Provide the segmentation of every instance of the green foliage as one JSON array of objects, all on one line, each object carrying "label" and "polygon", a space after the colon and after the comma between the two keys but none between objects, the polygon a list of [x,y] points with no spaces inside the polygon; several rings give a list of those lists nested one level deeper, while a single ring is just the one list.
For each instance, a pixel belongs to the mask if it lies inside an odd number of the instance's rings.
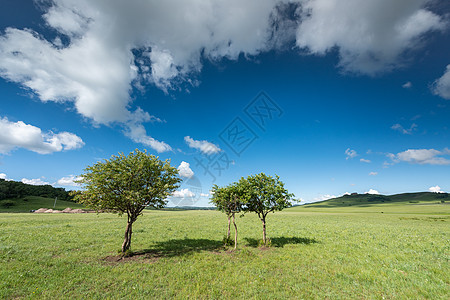
[{"label": "green foliage", "polygon": [[243,192],[243,197],[245,201],[245,211],[257,213],[260,218],[264,218],[270,212],[280,211],[293,205],[290,201],[295,195],[290,193],[284,188],[284,184],[276,174],[275,177],[269,176],[261,172],[260,174],[248,176],[247,178],[240,178],[239,185]]},{"label": "green foliage", "polygon": [[113,155],[111,158],[87,167],[78,182],[82,185],[83,190],[74,193],[74,199],[78,202],[97,211],[102,210],[107,210],[121,214],[127,213],[137,217],[145,207],[161,208],[165,206],[167,201],[166,198],[178,187],[181,180],[178,176],[178,172],[176,168],[170,166],[170,160],[162,162],[159,158],[136,149],[127,156],[121,153],[117,156]]},{"label": "green foliage", "polygon": [[0,201],[0,206],[4,208],[8,208],[7,209],[11,207],[16,205],[15,201],[9,200],[4,200]]},{"label": "green foliage", "polygon": [[49,198],[53,198],[53,200],[56,196],[59,200],[70,201],[73,199],[64,188],[55,188],[50,185],[32,185],[19,182],[2,179],[0,179],[0,200],[5,199],[22,198],[28,196],[37,196]]},{"label": "green foliage", "polygon": [[220,211],[224,212],[227,215],[231,215],[234,211],[234,213],[238,213],[245,210],[245,203],[243,199],[244,198],[243,191],[237,183],[233,183],[224,187],[220,187],[214,184],[211,190],[212,196],[210,202],[212,204]]},{"label": "green foliage", "polygon": [[127,213],[127,224],[124,242],[122,246],[122,252],[126,252],[130,248],[132,232],[132,225],[146,207],[158,208],[162,208],[166,205],[167,197],[178,187],[181,180],[178,176],[178,172],[176,168],[172,167],[169,160],[163,161],[159,160],[159,158],[136,149],[127,156],[121,153],[117,156],[113,155],[110,159],[103,162],[99,162],[86,168],[84,173],[78,181],[85,190],[72,193],[75,200],[84,205],[97,211],[109,211],[117,213],[120,215]]},{"label": "green foliage", "polygon": [[224,245],[225,246],[233,246],[234,244],[234,240],[230,237],[226,235],[224,235],[222,242]]}]

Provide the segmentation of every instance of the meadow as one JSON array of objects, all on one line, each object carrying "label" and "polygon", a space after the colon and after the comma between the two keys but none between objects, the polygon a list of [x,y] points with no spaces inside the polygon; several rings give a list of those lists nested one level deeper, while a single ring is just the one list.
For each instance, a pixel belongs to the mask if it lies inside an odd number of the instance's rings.
[{"label": "meadow", "polygon": [[449,260],[450,208],[448,204],[430,203],[409,205],[390,202],[384,206],[346,207],[327,208],[319,207],[294,207],[268,216],[268,235],[273,240],[270,248],[258,248],[257,244],[261,237],[261,223],[255,215],[250,214],[238,219],[239,243],[237,252],[224,247],[221,242],[226,230],[226,216],[216,211],[146,211],[135,223],[131,248],[137,255],[119,260],[118,253],[122,242],[126,219],[113,214],[54,214],[0,213],[0,299],[118,298],[157,299],[177,298],[274,299],[296,298],[365,299],[449,299]]}]

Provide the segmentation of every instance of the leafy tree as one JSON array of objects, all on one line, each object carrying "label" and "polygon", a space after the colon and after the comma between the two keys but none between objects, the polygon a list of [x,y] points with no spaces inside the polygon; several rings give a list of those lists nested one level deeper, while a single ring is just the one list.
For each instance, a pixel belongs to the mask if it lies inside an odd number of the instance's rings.
[{"label": "leafy tree", "polygon": [[132,226],[145,207],[161,208],[165,206],[167,201],[166,198],[178,187],[181,180],[178,176],[178,172],[176,168],[172,167],[169,160],[162,162],[159,158],[136,149],[127,156],[121,153],[117,156],[113,156],[108,160],[103,161],[87,167],[78,182],[82,185],[83,190],[74,193],[75,200],[84,205],[97,211],[106,210],[114,212],[120,215],[127,213],[127,225],[122,246],[122,252],[128,251],[131,244]]},{"label": "leafy tree", "polygon": [[218,210],[222,211],[227,215],[228,221],[228,229],[227,234],[226,241],[229,241],[230,237],[231,230],[230,229],[232,220],[235,229],[234,246],[235,250],[237,247],[237,241],[238,231],[237,226],[235,220],[235,214],[243,211],[242,195],[242,191],[237,183],[234,183],[230,185],[225,187],[220,187],[215,184],[212,188],[212,197],[210,202],[216,206]]},{"label": "leafy tree", "polygon": [[262,222],[263,228],[263,242],[265,246],[267,244],[266,225],[266,218],[268,213],[282,210],[283,209],[292,205],[290,201],[294,195],[289,193],[284,187],[284,183],[279,178],[276,174],[275,177],[265,175],[264,173],[260,173],[260,174],[248,176],[247,178],[240,178],[239,185],[243,193],[246,204],[245,211],[250,212],[255,212]]}]

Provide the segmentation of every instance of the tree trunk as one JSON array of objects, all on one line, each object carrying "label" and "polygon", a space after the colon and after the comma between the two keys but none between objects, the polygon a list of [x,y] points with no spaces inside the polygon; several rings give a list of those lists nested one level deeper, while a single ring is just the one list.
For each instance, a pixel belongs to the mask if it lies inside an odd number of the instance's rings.
[{"label": "tree trunk", "polygon": [[231,217],[232,216],[228,215],[228,225],[227,240],[231,239],[230,238],[230,234],[231,234],[230,230],[231,222]]},{"label": "tree trunk", "polygon": [[237,247],[237,243],[238,231],[237,226],[235,222],[235,216],[233,212],[233,224],[235,228],[235,238],[234,249],[238,248]]},{"label": "tree trunk", "polygon": [[264,216],[261,220],[263,224],[263,244],[266,245],[266,225],[265,218]]},{"label": "tree trunk", "polygon": [[126,252],[129,248],[130,248],[131,244],[132,226],[133,222],[129,221],[128,220],[126,230],[125,232],[124,241],[122,245],[122,253]]}]

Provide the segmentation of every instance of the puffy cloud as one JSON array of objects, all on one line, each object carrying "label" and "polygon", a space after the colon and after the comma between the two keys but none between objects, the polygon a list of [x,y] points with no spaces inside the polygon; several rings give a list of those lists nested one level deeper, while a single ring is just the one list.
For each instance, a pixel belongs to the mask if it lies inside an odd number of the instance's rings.
[{"label": "puffy cloud", "polygon": [[200,196],[203,197],[209,197],[209,194],[207,193],[201,193]]},{"label": "puffy cloud", "polygon": [[190,198],[195,197],[195,193],[186,188],[186,189],[177,190],[173,192],[172,196],[176,198]]},{"label": "puffy cloud", "polygon": [[378,172],[371,172],[370,171],[369,176],[374,176],[378,175]]},{"label": "puffy cloud", "polygon": [[[143,123],[148,122],[149,117],[133,105],[130,93],[134,86],[138,87],[150,82],[166,92],[182,83],[196,85],[195,74],[202,70],[202,60],[218,61],[223,58],[238,59],[241,54],[250,57],[271,49],[286,46],[295,39],[298,46],[307,49],[313,54],[323,54],[332,49],[338,49],[340,56],[340,66],[347,70],[371,74],[400,65],[398,59],[401,53],[414,48],[421,40],[424,33],[444,28],[443,18],[424,8],[428,0],[399,0],[394,2],[387,0],[350,1],[326,0],[302,1],[298,2],[273,0],[248,0],[186,1],[182,0],[148,1],[130,0],[125,2],[120,0],[52,0],[46,8],[43,18],[51,32],[57,33],[53,41],[31,30],[7,28],[0,37],[0,76],[30,89],[44,102],[50,101],[71,103],[79,114],[93,121],[95,125],[117,123],[121,124],[126,135],[136,142],[147,145],[159,152],[172,150],[170,146],[148,135]],[[435,88],[440,94],[442,84],[438,83]]]},{"label": "puffy cloud", "polygon": [[366,159],[362,158],[361,157],[360,162],[371,163],[371,160]]},{"label": "puffy cloud", "polygon": [[429,191],[435,193],[447,193],[443,191],[441,189],[441,186],[440,188],[437,184],[436,186],[433,186],[429,188]]},{"label": "puffy cloud", "polygon": [[442,18],[423,7],[431,0],[398,0],[394,2],[389,0],[368,0],[364,1],[354,0],[341,1],[337,0],[315,0],[313,1],[305,1],[301,11],[302,20],[297,32],[297,45],[302,48],[306,48],[312,54],[324,54],[335,49],[339,52],[340,60],[339,65],[346,71],[369,74],[376,74],[400,66],[403,62],[401,58],[402,54],[417,47],[424,34],[431,31],[443,30],[446,25]]},{"label": "puffy cloud", "polygon": [[80,179],[80,177],[73,175],[68,175],[70,176],[60,178],[56,183],[56,185],[65,186],[78,186],[78,184],[73,181],[75,181]]},{"label": "puffy cloud", "polygon": [[187,136],[183,138],[190,148],[193,148],[199,150],[203,153],[208,155],[215,154],[221,151],[222,151],[218,146],[212,143],[205,140],[195,140],[190,137],[191,136]]},{"label": "puffy cloud", "polygon": [[50,183],[42,180],[41,178],[32,179],[22,178],[21,182],[26,183],[24,184],[37,185],[50,185]]},{"label": "puffy cloud", "polygon": [[179,174],[181,177],[190,178],[193,176],[194,176],[194,172],[191,170],[190,165],[190,164],[184,161],[182,161],[180,165],[179,165],[177,169]]},{"label": "puffy cloud", "polygon": [[414,164],[421,164],[442,165],[450,165],[450,160],[441,156],[444,155],[449,155],[448,150],[440,151],[433,149],[409,149],[399,153],[395,155],[393,154],[387,154],[394,162],[408,162]]},{"label": "puffy cloud", "polygon": [[445,99],[450,100],[450,64],[448,65],[447,65],[446,69],[443,75],[433,83],[432,88],[433,93]]},{"label": "puffy cloud", "polygon": [[12,179],[8,179],[7,175],[4,173],[0,173],[0,179],[3,179],[7,181],[10,181]]},{"label": "puffy cloud", "polygon": [[347,148],[345,151],[346,156],[347,156],[346,158],[347,160],[355,157],[358,155],[356,151],[354,150],[349,149],[351,148]]},{"label": "puffy cloud", "polygon": [[364,194],[370,194],[379,195],[380,194],[377,190],[373,189],[371,189]]},{"label": "puffy cloud", "polygon": [[47,154],[60,151],[80,148],[85,145],[81,138],[74,134],[69,132],[53,133],[54,132],[43,133],[40,128],[25,123],[21,121],[15,122],[11,122],[6,118],[2,118],[0,121],[0,152],[5,154],[16,148],[23,148],[42,154]]},{"label": "puffy cloud", "polygon": [[404,134],[409,134],[409,135],[413,133],[413,131],[417,130],[417,124],[413,123],[410,127],[409,129],[405,129],[402,125],[398,124],[393,124],[395,125],[391,126],[391,129],[398,131]]}]

